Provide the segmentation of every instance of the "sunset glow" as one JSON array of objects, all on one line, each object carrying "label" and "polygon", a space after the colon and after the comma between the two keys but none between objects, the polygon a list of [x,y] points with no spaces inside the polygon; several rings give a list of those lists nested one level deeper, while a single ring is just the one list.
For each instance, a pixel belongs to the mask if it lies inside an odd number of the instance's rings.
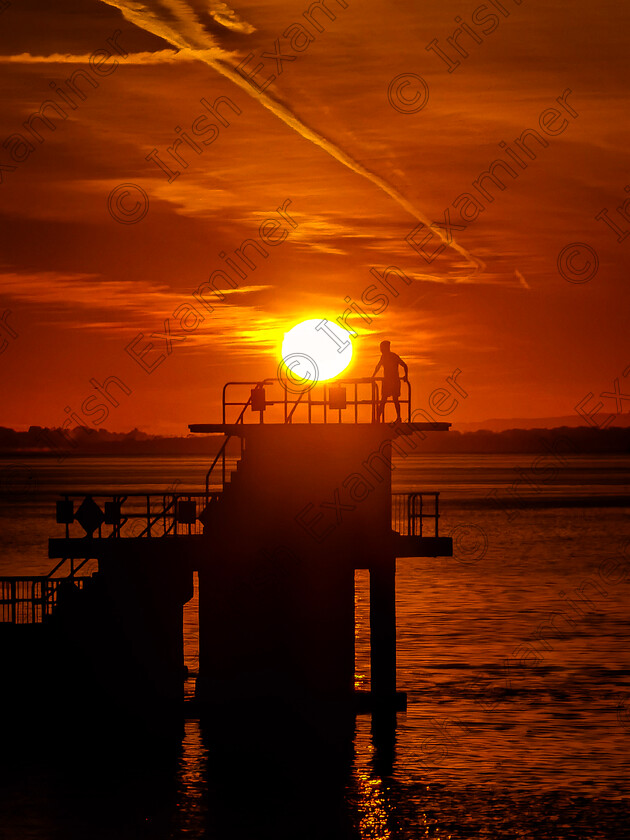
[{"label": "sunset glow", "polygon": [[285,335],[282,345],[282,360],[287,369],[296,380],[309,381],[324,381],[334,378],[344,371],[351,362],[353,351],[350,333],[333,322],[319,318],[304,321],[291,328]]},{"label": "sunset glow", "polygon": [[11,840],[158,838],[389,840],[414,837],[555,840],[630,838],[630,730],[630,169],[628,71],[630,3],[622,0],[238,0],[0,0],[0,629],[4,667],[0,823]]},{"label": "sunset glow", "polygon": [[[408,363],[418,399],[425,398],[457,367],[465,371],[469,396],[458,408],[457,423],[482,422],[490,418],[567,416],[588,393],[599,394],[625,367],[627,275],[626,141],[619,123],[627,10],[622,4],[580,5],[579,19],[589,38],[559,37],[567,21],[563,6],[505,2],[481,15],[476,4],[396,4],[308,3],[239,4],[237,11],[211,14],[200,3],[140,4],[93,1],[78,27],[73,9],[37,3],[38,32],[33,34],[33,11],[12,2],[5,14],[2,183],[5,212],[1,241],[0,345],[6,427],[61,426],[73,412],[88,426],[180,435],[202,399],[215,408],[224,379],[261,379],[275,374],[282,334],[300,319],[321,315],[352,330],[362,348],[355,375],[368,376],[378,359],[378,342],[389,337]],[[102,401],[92,380],[102,383],[114,375],[114,401]],[[278,66],[272,48],[277,38],[284,59]],[[109,409],[93,415],[95,400]]]}]

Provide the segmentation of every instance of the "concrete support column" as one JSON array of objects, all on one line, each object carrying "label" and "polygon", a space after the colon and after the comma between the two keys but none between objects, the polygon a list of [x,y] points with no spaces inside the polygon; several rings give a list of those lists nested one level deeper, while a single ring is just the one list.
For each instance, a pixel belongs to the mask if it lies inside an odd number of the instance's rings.
[{"label": "concrete support column", "polygon": [[371,639],[371,689],[373,696],[392,698],[396,691],[396,622],[395,599],[395,557],[381,559],[370,567],[370,617]]}]

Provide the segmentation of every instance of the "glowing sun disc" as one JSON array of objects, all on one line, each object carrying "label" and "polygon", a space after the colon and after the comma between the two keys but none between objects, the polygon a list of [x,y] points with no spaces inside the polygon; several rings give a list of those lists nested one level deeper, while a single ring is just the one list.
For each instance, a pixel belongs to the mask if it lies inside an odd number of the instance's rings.
[{"label": "glowing sun disc", "polygon": [[307,320],[296,325],[285,334],[282,345],[282,359],[294,378],[306,381],[324,381],[334,378],[347,368],[352,358],[352,345],[350,333],[334,322],[319,318]]}]

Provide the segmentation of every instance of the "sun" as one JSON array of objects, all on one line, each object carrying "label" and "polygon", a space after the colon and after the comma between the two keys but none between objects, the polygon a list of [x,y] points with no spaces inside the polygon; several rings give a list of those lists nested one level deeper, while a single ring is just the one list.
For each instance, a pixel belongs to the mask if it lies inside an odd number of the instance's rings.
[{"label": "sun", "polygon": [[352,358],[353,349],[350,333],[334,322],[321,318],[305,320],[291,328],[284,336],[282,347],[282,361],[294,379],[306,382],[325,381],[336,377],[348,367]]}]

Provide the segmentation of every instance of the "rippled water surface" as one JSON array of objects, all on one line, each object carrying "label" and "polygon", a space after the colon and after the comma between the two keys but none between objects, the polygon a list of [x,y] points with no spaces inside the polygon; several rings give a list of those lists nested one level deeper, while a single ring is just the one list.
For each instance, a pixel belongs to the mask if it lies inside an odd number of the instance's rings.
[{"label": "rippled water surface", "polygon": [[[270,723],[247,705],[225,723],[225,730],[251,746],[225,758],[198,721],[187,719],[180,746],[171,759],[135,774],[127,766],[113,789],[100,781],[89,787],[74,763],[64,769],[44,757],[24,756],[5,772],[3,809],[10,838],[322,836],[321,819],[328,828],[324,836],[367,838],[609,838],[626,837],[630,788],[630,573],[630,472],[627,459],[570,456],[552,481],[520,485],[520,504],[509,511],[497,509],[487,498],[488,491],[507,488],[532,461],[529,456],[436,456],[401,463],[394,472],[395,490],[428,489],[442,492],[442,534],[453,533],[456,557],[397,561],[398,687],[408,692],[408,707],[393,723],[359,715],[348,737],[348,753],[331,749],[328,765],[304,728],[293,731],[289,762],[256,740]],[[103,491],[126,484],[129,491],[201,487],[206,469],[194,459],[75,459],[62,467],[46,459],[5,460],[1,528],[0,574],[41,574],[49,570],[45,540],[58,534],[52,503],[60,489]],[[357,574],[357,685],[369,686],[366,577]],[[196,669],[196,598],[186,606],[187,662]]]}]

